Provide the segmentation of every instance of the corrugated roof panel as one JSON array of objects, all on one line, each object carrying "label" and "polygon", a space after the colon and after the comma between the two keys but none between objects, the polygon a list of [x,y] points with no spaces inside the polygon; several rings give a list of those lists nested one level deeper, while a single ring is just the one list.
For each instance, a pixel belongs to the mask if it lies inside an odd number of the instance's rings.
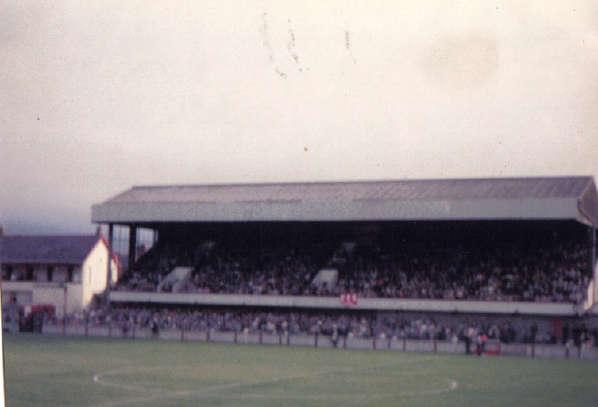
[{"label": "corrugated roof panel", "polygon": [[291,200],[302,199],[307,200],[330,199],[437,199],[445,200],[479,198],[529,198],[570,197],[579,195],[592,179],[591,177],[566,177],[562,178],[536,178],[429,180],[317,183],[255,184],[160,186],[141,186],[135,187],[112,198],[106,202],[226,202],[264,200]]},{"label": "corrugated roof panel", "polygon": [[[122,193],[95,207],[96,209],[109,211],[117,205],[121,205],[162,204],[242,204],[248,205],[246,211],[255,212],[249,205],[285,203],[293,203],[310,206],[319,205],[321,211],[329,211],[359,202],[394,201],[398,206],[410,201],[443,202],[449,204],[464,201],[484,201],[491,211],[493,206],[488,204],[488,200],[528,200],[536,205],[539,200],[554,200],[540,209],[541,217],[547,216],[549,205],[557,205],[560,217],[563,211],[559,199],[581,199],[588,186],[595,189],[593,177],[519,178],[418,180],[339,182],[209,185],[157,186],[138,186]],[[598,217],[598,209],[587,207],[594,222]],[[533,209],[520,205],[525,214],[533,213]],[[103,215],[102,219],[94,218],[95,221],[105,221],[107,217]],[[330,217],[322,212],[322,219]],[[431,218],[442,215],[431,213]],[[423,210],[420,216],[426,216]],[[573,219],[578,214],[572,214]]]}]

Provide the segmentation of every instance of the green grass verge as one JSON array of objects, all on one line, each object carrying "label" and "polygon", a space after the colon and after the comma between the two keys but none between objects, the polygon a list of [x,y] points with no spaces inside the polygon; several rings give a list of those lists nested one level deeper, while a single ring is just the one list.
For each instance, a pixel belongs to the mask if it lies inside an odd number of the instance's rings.
[{"label": "green grass verge", "polygon": [[270,346],[168,342],[164,341],[48,337],[23,335],[10,336],[4,336],[7,398],[9,407],[65,406],[242,406],[246,407],[259,406],[442,406],[598,406],[598,363],[578,360],[558,360],[428,354],[409,354],[393,351],[363,351]]}]

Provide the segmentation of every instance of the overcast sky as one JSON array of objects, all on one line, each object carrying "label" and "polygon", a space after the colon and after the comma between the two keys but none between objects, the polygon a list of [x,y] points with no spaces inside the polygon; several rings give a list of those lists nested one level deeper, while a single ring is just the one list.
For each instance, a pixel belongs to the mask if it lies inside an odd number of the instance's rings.
[{"label": "overcast sky", "polygon": [[27,1],[0,2],[0,221],[8,233],[91,232],[90,207],[131,186],[145,184],[467,177],[586,174],[598,176],[598,4],[594,1],[477,1],[349,2],[219,1],[207,2],[140,1],[134,2]]}]

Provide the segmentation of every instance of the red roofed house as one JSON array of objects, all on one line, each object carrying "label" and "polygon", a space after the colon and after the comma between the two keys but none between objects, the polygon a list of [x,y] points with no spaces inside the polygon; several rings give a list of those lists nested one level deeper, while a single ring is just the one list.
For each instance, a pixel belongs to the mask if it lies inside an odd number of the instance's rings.
[{"label": "red roofed house", "polygon": [[[107,286],[109,248],[106,240],[100,235],[52,236],[0,236],[0,260],[2,276],[2,296],[3,304],[15,298],[19,305],[53,305],[57,316],[61,318],[65,310],[69,313],[79,311],[88,306],[95,294],[103,292]],[[120,270],[120,266],[117,256],[112,257],[113,282],[117,281]]]}]

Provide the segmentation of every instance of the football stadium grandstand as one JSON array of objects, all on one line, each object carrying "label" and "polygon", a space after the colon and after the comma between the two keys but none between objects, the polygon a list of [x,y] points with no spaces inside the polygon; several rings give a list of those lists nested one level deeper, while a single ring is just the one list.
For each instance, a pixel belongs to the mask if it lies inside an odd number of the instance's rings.
[{"label": "football stadium grandstand", "polygon": [[[597,246],[598,194],[592,177],[533,178],[135,187],[92,207],[92,220],[105,230],[108,257],[128,245],[119,267],[108,261],[100,272],[108,285],[83,309],[59,315],[38,304],[30,304],[36,315],[26,315],[45,335],[6,335],[6,365],[10,406],[124,406],[241,405],[254,406],[391,405],[596,405],[598,368]],[[476,357],[501,354],[506,357]]]},{"label": "football stadium grandstand", "polygon": [[[56,330],[137,337],[168,335],[235,342],[314,344],[321,346],[408,348],[470,352],[470,345],[488,344],[486,352],[523,354],[538,353],[520,344],[554,344],[544,352],[567,357],[572,349],[586,348],[585,357],[598,357],[598,317],[596,279],[596,225],[598,221],[598,194],[592,177],[473,179],[311,183],[160,186],[135,187],[92,207],[92,221],[107,228],[109,246],[113,248],[115,227],[127,230],[128,250],[125,271],[115,279],[113,267],[107,266],[107,281],[116,281],[84,311],[72,313],[61,321],[47,317],[46,331]],[[152,246],[138,251],[140,230],[153,231]]]}]

